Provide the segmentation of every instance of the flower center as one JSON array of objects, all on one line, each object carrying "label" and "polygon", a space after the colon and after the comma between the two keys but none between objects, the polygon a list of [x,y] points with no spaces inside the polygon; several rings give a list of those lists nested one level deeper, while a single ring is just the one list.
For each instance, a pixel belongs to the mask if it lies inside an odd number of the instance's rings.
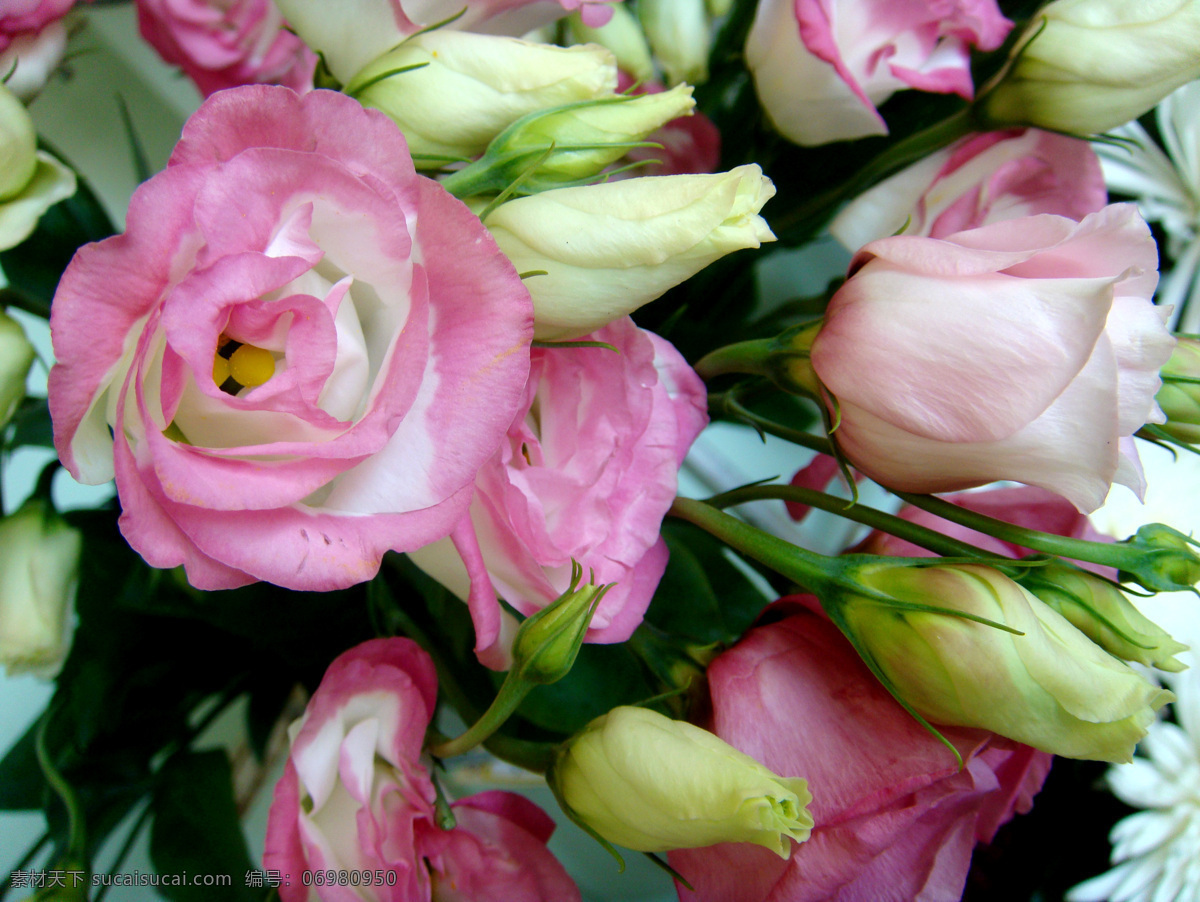
[{"label": "flower center", "polygon": [[241,342],[222,336],[214,359],[212,375],[214,383],[226,393],[236,395],[243,387],[255,387],[263,384],[271,379],[275,371],[275,358],[269,350]]}]

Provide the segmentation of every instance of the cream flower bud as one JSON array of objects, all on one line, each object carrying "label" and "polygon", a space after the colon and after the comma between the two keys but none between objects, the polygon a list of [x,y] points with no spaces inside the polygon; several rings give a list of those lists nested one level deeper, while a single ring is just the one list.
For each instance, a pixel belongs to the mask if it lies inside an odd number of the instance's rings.
[{"label": "cream flower bud", "polygon": [[642,28],[634,14],[623,4],[611,5],[612,17],[604,26],[590,27],[584,24],[580,13],[576,12],[569,17],[569,35],[574,43],[590,43],[602,45],[613,52],[619,68],[638,81],[648,81],[654,78],[655,71],[651,51]]},{"label": "cream flower bud", "polygon": [[[510,38],[454,31],[435,31],[414,36],[365,67],[346,86],[346,92],[367,106],[381,110],[399,125],[414,156],[470,157],[482,153],[492,139],[519,118],[541,109],[614,94],[617,84],[616,62],[608,50],[591,44],[564,48]],[[437,166],[437,162],[417,160],[417,165]]]},{"label": "cream flower bud", "polygon": [[665,71],[667,81],[670,85],[681,82],[702,83],[708,79],[707,65],[712,40],[705,0],[640,0],[637,7],[644,31],[655,54]]},{"label": "cream flower bud", "polygon": [[1177,337],[1177,343],[1171,357],[1161,371],[1162,385],[1155,398],[1167,420],[1157,428],[1177,441],[1189,444],[1200,443],[1200,340],[1186,337]]},{"label": "cream flower bud", "polygon": [[[871,562],[855,574],[865,587],[897,601],[899,606],[868,596],[846,596],[834,602],[835,617],[904,701],[934,724],[983,728],[1057,755],[1126,763],[1159,708],[1174,697],[1098,647],[1067,620],[999,571],[979,565],[912,566]],[[1005,625],[1020,635],[949,613],[932,612],[927,605]]]},{"label": "cream flower bud", "polygon": [[6,87],[0,84],[0,202],[6,201],[21,193],[32,179],[37,166],[36,145],[36,133],[33,122],[21,101]]},{"label": "cream flower bud", "polygon": [[1138,117],[1184,83],[1200,77],[1200,0],[1057,0],[1044,8],[1030,23],[1024,37],[1014,47],[1012,64],[995,88],[981,100],[988,129],[1020,124],[1080,135],[1102,133]]},{"label": "cream flower bud", "polygon": [[648,852],[700,847],[722,842],[749,842],[764,846],[785,859],[791,855],[790,838],[800,843],[808,838],[814,822],[806,807],[811,800],[805,779],[780,777],[706,730],[641,708],[620,706],[593,721],[561,748],[546,778],[567,814],[606,840],[631,849]]},{"label": "cream flower bud", "polygon": [[10,676],[28,671],[47,678],[57,673],[69,649],[72,626],[72,604],[82,545],[81,534],[61,520],[43,500],[30,500],[16,512],[0,521],[0,661]]},{"label": "cream flower bud", "polygon": [[7,425],[25,395],[26,378],[35,356],[35,350],[19,324],[0,309],[0,431]]},{"label": "cream flower bud", "polygon": [[589,186],[555,189],[502,204],[488,215],[485,223],[518,272],[543,271],[525,281],[534,303],[535,339],[561,339],[582,336],[641,307],[726,254],[775,239],[766,222],[757,213],[775,191],[758,166],[751,163],[725,173],[636,178]]}]

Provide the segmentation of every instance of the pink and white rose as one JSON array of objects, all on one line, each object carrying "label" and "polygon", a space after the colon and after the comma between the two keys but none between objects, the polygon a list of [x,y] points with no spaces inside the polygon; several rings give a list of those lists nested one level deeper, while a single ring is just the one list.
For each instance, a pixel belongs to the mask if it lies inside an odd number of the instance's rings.
[{"label": "pink and white rose", "polygon": [[480,471],[469,516],[454,534],[455,551],[446,542],[415,553],[414,561],[470,603],[476,629],[477,651],[489,666],[505,666],[506,644],[497,594],[527,616],[546,606],[569,587],[573,559],[600,584],[615,583],[598,606],[585,641],[609,643],[624,641],[638,626],[665,568],[668,552],[659,532],[662,519],[675,498],[678,468],[697,435],[707,423],[705,387],[670,343],[622,318],[588,336],[617,348],[534,349],[525,403],[496,454]]},{"label": "pink and white rose", "polygon": [[[263,866],[288,878],[279,889],[282,902],[428,902],[432,899],[470,899],[479,902],[572,902],[581,898],[576,886],[546,846],[555,824],[541,809],[518,794],[499,791],[484,792],[452,803],[457,827],[443,831],[435,817],[435,790],[420,751],[436,704],[437,680],[432,659],[410,639],[374,639],[346,651],[331,664],[303,715],[290,729],[291,752],[269,812]],[[373,875],[370,884],[303,886],[302,874],[329,870]]]},{"label": "pink and white rose", "polygon": [[1048,214],[1005,221],[939,238],[897,236],[870,242],[855,255],[847,282],[835,294],[811,350],[813,369],[836,401],[840,421],[834,436],[848,460],[888,488],[917,492],[953,491],[998,480],[1011,480],[1056,491],[1085,513],[1099,506],[1114,481],[1141,492],[1143,482],[1131,436],[1146,422],[1162,422],[1154,396],[1160,384],[1158,372],[1175,344],[1163,322],[1168,311],[1151,303],[1157,279],[1157,251],[1152,235],[1132,204],[1117,204],[1085,217],[1081,222]]},{"label": "pink and white rose", "polygon": [[262,579],[292,589],[329,590],[370,579],[387,549],[410,550],[447,535],[466,513],[478,468],[493,455],[523,401],[533,320],[528,291],[475,216],[434,182],[416,175],[402,137],[390,119],[332,91],[300,96],[282,87],[250,86],[217,93],[190,119],[166,169],[140,187],[131,202],[126,233],[80,249],[61,280],[50,321],[57,363],[50,376],[50,405],[59,457],[78,480],[96,484],[116,476],[125,538],[155,567],[185,566],[194,586],[227,589]]},{"label": "pink and white rose", "polygon": [[1081,220],[1107,204],[1107,191],[1097,155],[1086,141],[1033,128],[970,135],[871,188],[847,205],[829,226],[833,235],[852,252],[875,239],[897,234],[938,238],[1004,220],[1045,213]]},{"label": "pink and white rose", "polygon": [[783,601],[774,607],[781,618],[756,628],[709,666],[708,677],[712,698],[711,730],[731,745],[779,773],[803,773],[812,789],[813,830],[785,861],[763,848],[743,843],[672,852],[669,861],[696,889],[678,888],[682,902],[950,902],[961,898],[974,844],[989,841],[1014,814],[1028,811],[1050,768],[1051,756],[980,730],[940,728],[962,756],[964,766],[886,692],[831,621],[799,604]]},{"label": "pink and white rose", "polygon": [[876,108],[898,90],[912,89],[937,93],[955,93],[969,100],[974,95],[969,63],[971,47],[989,51],[1000,47],[1012,25],[990,0],[761,0],[747,41],[746,56],[762,105],[782,135],[799,144],[812,145],[888,133],[886,124]]},{"label": "pink and white rose", "polygon": [[332,74],[344,84],[369,63],[394,48],[407,37],[432,25],[445,22],[448,28],[504,35],[519,36],[579,9],[587,25],[598,27],[611,17],[610,4],[621,0],[319,0],[274,0],[296,32],[309,46],[322,55]]},{"label": "pink and white rose", "polygon": [[137,0],[139,31],[166,62],[180,66],[206,98],[217,90],[249,84],[280,84],[300,92],[312,89],[316,57],[295,34],[286,29],[282,15],[271,0]]},{"label": "pink and white rose", "polygon": [[38,93],[61,60],[66,46],[67,32],[61,20],[75,4],[76,0],[5,0],[0,6],[0,73],[5,76],[5,86],[20,98],[27,101]]}]

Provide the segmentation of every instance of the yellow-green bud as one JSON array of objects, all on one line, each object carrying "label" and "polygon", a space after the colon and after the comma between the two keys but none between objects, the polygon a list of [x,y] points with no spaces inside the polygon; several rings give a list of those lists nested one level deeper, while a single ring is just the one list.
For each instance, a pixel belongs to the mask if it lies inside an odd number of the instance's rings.
[{"label": "yellow-green bud", "polygon": [[1076,567],[1057,563],[1031,569],[1021,581],[1022,585],[1050,607],[1064,617],[1096,644],[1117,657],[1172,672],[1183,671],[1186,666],[1174,658],[1175,654],[1187,650],[1188,646],[1174,640],[1167,632],[1144,616],[1116,585],[1094,574]]},{"label": "yellow-green bud", "polygon": [[1179,337],[1173,354],[1161,371],[1163,384],[1156,396],[1156,400],[1166,417],[1167,422],[1157,427],[1171,437],[1186,444],[1200,443],[1200,341],[1192,338]]},{"label": "yellow-green bud", "polygon": [[644,33],[634,14],[623,4],[614,4],[610,6],[612,17],[606,25],[594,28],[584,25],[581,14],[577,11],[568,18],[569,34],[573,43],[592,43],[601,45],[612,51],[621,70],[628,73],[639,82],[653,80],[655,72],[651,52]]},{"label": "yellow-green bud", "polygon": [[579,585],[582,574],[581,567],[573,562],[572,581],[567,591],[545,608],[523,621],[513,641],[510,677],[517,678],[529,683],[546,684],[555,682],[567,674],[573,665],[600,600],[611,585]]},{"label": "yellow-green bud", "polygon": [[35,351],[20,324],[0,309],[0,431],[8,424],[25,394],[26,378],[35,357]]},{"label": "yellow-green bud", "polygon": [[45,677],[53,676],[61,666],[69,649],[73,627],[72,606],[82,544],[82,536],[57,516],[46,501],[30,500],[14,513],[0,521],[0,661],[11,675],[28,672]]},{"label": "yellow-green bud", "polygon": [[639,0],[637,7],[642,26],[656,57],[664,69],[667,83],[689,82],[697,85],[708,79],[708,57],[711,49],[712,37],[705,0]]},{"label": "yellow-green bud", "polygon": [[20,100],[7,88],[0,84],[0,202],[8,201],[23,191],[32,179],[37,166],[36,145],[36,131],[30,115]]},{"label": "yellow-green bud", "polygon": [[[980,565],[918,565],[872,561],[852,573],[866,591],[824,600],[838,621],[899,696],[932,723],[987,729],[1048,752],[1075,758],[1127,763],[1158,709],[1174,697],[1104,651],[1059,614],[999,571]],[[981,618],[1019,632],[1015,633],[967,618]]]},{"label": "yellow-green bud", "polygon": [[[415,35],[363,68],[344,88],[366,106],[381,110],[401,127],[413,156],[472,157],[482,153],[493,138],[521,117],[546,108],[611,95],[617,88],[617,70],[614,56],[601,46],[585,45],[564,48],[503,37],[448,30],[441,30]],[[417,166],[436,167],[439,161],[417,159]]]},{"label": "yellow-green bud", "polygon": [[[1200,581],[1200,557],[1192,549],[1197,546],[1194,540],[1171,527],[1158,523],[1143,525],[1125,543],[1145,551],[1145,558],[1134,577],[1139,584],[1153,591],[1173,591],[1190,588]],[[1121,578],[1125,580],[1126,572],[1122,571]]]},{"label": "yellow-green bud", "polygon": [[993,89],[985,92],[980,101],[985,129],[1027,125],[1086,136],[1107,131],[1142,115],[1182,84],[1200,77],[1200,2],[1190,0],[1055,0],[1038,13],[1014,48],[1010,66]]},{"label": "yellow-green bud", "polygon": [[809,837],[814,822],[806,807],[811,800],[806,779],[781,777],[707,731],[642,708],[619,707],[598,718],[561,747],[546,777],[561,805],[572,818],[611,843],[646,852],[701,847],[723,842],[747,842],[762,845],[786,859],[791,853],[791,839],[801,843]]}]

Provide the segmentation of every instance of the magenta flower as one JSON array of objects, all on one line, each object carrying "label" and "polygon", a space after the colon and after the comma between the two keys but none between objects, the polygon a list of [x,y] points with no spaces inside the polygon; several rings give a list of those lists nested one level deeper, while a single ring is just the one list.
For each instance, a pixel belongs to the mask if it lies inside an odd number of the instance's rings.
[{"label": "magenta flower", "polygon": [[[435,820],[435,791],[426,765],[420,760],[422,745],[436,703],[437,681],[431,658],[410,639],[395,638],[370,640],[343,653],[330,666],[301,719],[291,726],[291,751],[268,816],[263,867],[280,873],[282,902],[418,902],[456,898],[493,902],[578,902],[579,890],[546,846],[555,824],[541,809],[521,796],[503,791],[482,792],[451,805],[458,826],[444,831]],[[341,874],[356,878],[356,885],[337,885]],[[334,880],[317,883],[328,872]]]},{"label": "magenta flower", "polygon": [[328,590],[370,579],[387,549],[410,550],[447,535],[467,510],[477,469],[493,455],[524,398],[532,317],[528,292],[476,217],[435,183],[416,176],[402,137],[390,119],[334,92],[316,91],[302,97],[285,88],[256,86],[216,93],[190,120],[168,166],[138,189],[131,203],[126,233],[81,249],[61,279],[51,322],[56,358],[48,390],[57,448],[64,465],[83,482],[100,483],[116,475],[125,538],[155,567],[185,566],[194,586],[226,589],[262,579],[293,589]]}]

